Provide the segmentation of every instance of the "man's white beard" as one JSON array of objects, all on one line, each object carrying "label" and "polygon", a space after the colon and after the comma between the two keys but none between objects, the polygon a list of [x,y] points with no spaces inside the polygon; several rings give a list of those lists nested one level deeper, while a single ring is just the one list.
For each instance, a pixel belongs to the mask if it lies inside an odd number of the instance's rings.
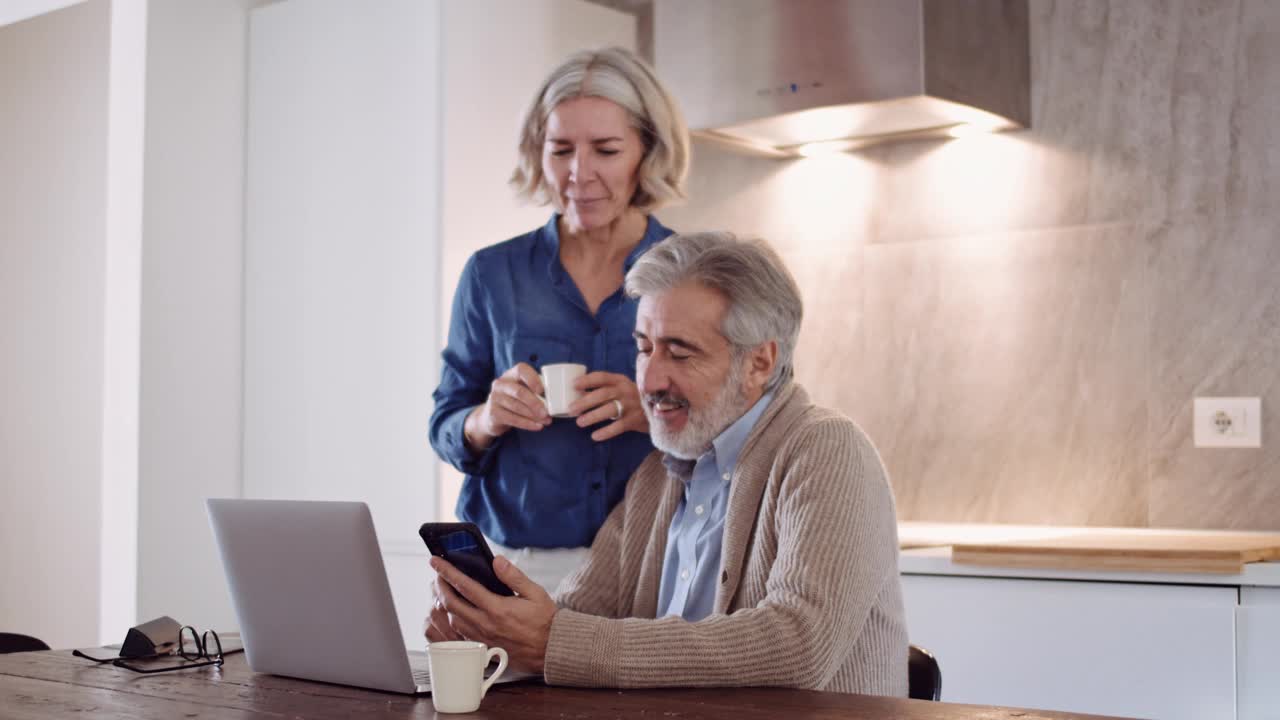
[{"label": "man's white beard", "polygon": [[743,385],[748,357],[733,358],[730,371],[720,389],[707,408],[695,411],[690,405],[685,428],[678,432],[667,431],[660,420],[654,418],[649,400],[652,396],[645,396],[642,405],[650,424],[651,440],[656,448],[674,457],[685,460],[696,460],[711,448],[713,440],[748,410],[747,401]]}]

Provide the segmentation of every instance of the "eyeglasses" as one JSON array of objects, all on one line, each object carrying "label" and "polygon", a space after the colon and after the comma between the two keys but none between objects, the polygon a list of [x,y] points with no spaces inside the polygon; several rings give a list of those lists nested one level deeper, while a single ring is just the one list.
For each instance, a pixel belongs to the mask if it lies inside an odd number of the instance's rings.
[{"label": "eyeglasses", "polygon": [[[96,658],[85,654],[78,650],[73,650],[74,655],[100,663],[108,663],[137,673],[152,674],[210,666],[221,666],[224,661],[223,651],[220,639],[215,631],[208,630],[201,634],[191,626],[183,626],[179,633],[176,652],[137,658]],[[145,661],[145,666],[134,665],[132,661]],[[181,658],[182,662],[174,663],[171,658]]]}]

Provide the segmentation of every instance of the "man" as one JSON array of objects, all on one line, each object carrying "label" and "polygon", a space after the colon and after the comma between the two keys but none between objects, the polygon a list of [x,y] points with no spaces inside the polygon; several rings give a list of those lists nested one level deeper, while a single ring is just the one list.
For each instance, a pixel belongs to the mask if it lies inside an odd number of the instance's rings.
[{"label": "man", "polygon": [[896,518],[881,458],[865,435],[845,416],[813,405],[793,379],[792,358],[803,310],[797,286],[774,252],[762,243],[741,241],[726,232],[672,236],[643,255],[626,276],[625,290],[639,301],[636,329],[637,379],[655,448],[630,479],[625,498],[595,537],[586,564],[561,584],[555,601],[504,558],[495,559],[495,572],[518,596],[495,596],[437,557],[436,600],[426,631],[430,641],[469,638],[506,649],[516,669],[541,673],[549,684],[618,687],[697,686],[781,686],[905,696],[908,645],[898,576]]}]

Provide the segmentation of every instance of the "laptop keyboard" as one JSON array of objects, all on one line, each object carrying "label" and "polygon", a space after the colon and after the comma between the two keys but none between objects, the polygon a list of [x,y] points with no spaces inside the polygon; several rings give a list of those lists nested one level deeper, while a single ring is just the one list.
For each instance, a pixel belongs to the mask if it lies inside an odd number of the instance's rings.
[{"label": "laptop keyboard", "polygon": [[430,684],[429,661],[427,657],[420,655],[410,654],[410,667],[415,684],[422,685]]}]

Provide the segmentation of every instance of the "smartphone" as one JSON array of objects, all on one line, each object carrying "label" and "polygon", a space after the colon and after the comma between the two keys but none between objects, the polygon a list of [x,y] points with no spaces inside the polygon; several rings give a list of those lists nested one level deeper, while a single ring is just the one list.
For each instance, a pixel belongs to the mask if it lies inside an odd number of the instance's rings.
[{"label": "smartphone", "polygon": [[419,533],[431,554],[445,559],[468,576],[496,594],[504,596],[514,596],[514,592],[498,579],[492,567],[493,555],[478,527],[472,523],[424,523],[420,528]]}]

